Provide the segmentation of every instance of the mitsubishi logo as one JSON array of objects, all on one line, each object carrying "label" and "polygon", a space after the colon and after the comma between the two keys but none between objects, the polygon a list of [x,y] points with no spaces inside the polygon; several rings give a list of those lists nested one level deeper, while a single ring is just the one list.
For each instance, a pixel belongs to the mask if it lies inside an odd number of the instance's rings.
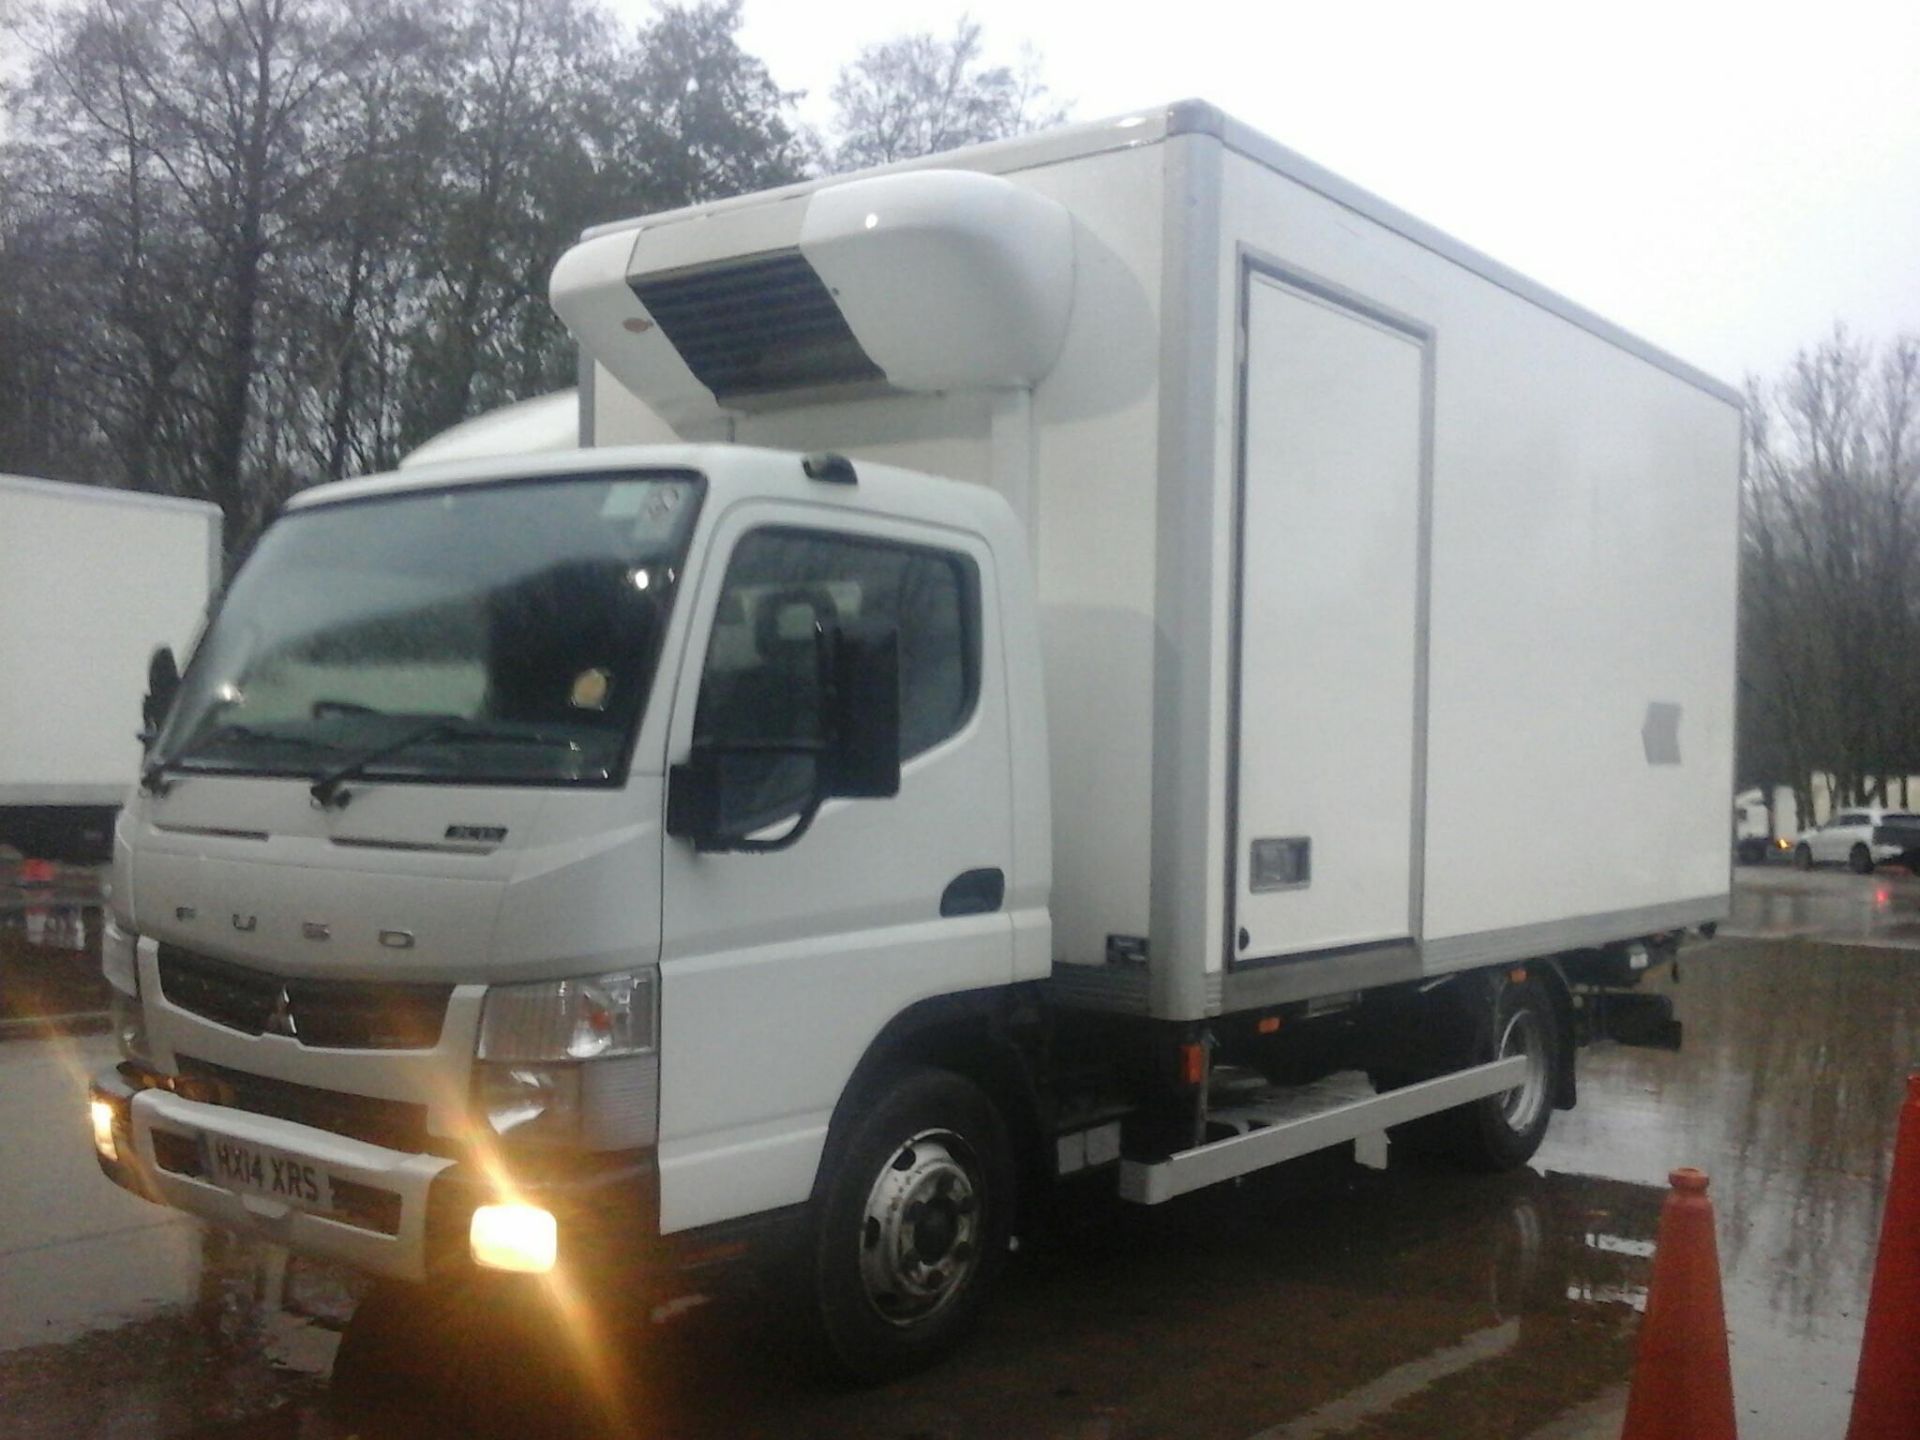
[{"label": "mitsubishi logo", "polygon": [[280,988],[271,1013],[265,1025],[266,1032],[297,1040],[299,1038],[295,1021],[290,1008],[290,997],[287,989],[283,984]]}]

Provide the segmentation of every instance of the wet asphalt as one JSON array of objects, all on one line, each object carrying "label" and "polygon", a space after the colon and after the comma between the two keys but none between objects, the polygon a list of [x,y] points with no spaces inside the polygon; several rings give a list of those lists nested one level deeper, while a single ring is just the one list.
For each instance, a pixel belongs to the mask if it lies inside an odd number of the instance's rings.
[{"label": "wet asphalt", "polygon": [[[793,1357],[768,1296],[729,1293],[651,1311],[567,1304],[541,1289],[460,1295],[433,1319],[397,1321],[374,1300],[340,1349],[364,1287],[354,1278],[126,1197],[97,1174],[85,1132],[84,1077],[112,1059],[111,1039],[7,1021],[0,1050],[0,1433],[10,1437],[399,1437],[572,1435],[604,1424],[640,1435],[1131,1440],[1149,1435],[1259,1440],[1595,1440],[1618,1435],[1667,1170],[1692,1163],[1712,1175],[1742,1437],[1800,1440],[1843,1434],[1903,1076],[1920,1061],[1920,880],[1766,868],[1739,872],[1734,921],[1653,982],[1673,995],[1688,1032],[1680,1054],[1599,1045],[1583,1056],[1580,1107],[1559,1115],[1534,1165],[1505,1177],[1464,1176],[1397,1156],[1383,1175],[1330,1155],[1148,1212],[1092,1203],[1014,1260],[979,1337],[933,1372],[872,1391],[825,1384]],[[90,945],[87,876],[21,889],[0,874],[0,999],[32,987],[59,1000]],[[433,1379],[382,1393],[371,1382],[392,1354],[426,1358]]]}]

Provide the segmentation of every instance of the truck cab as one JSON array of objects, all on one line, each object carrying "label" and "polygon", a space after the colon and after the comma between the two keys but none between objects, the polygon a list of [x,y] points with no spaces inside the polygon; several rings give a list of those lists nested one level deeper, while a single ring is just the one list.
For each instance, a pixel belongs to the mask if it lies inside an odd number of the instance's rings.
[{"label": "truck cab", "polygon": [[986,490],[883,467],[718,446],[582,452],[506,466],[443,467],[308,491],[263,538],[197,655],[117,836],[109,955],[128,1063],[102,1082],[101,1157],[117,1180],[192,1212],[387,1276],[417,1280],[468,1248],[476,1206],[510,1204],[570,1218],[509,1265],[621,1236],[687,1232],[808,1201],[837,1104],[883,1029],[919,1005],[1040,977],[1047,967],[1046,757],[1038,715],[1039,671],[1025,540],[1006,503]]}]

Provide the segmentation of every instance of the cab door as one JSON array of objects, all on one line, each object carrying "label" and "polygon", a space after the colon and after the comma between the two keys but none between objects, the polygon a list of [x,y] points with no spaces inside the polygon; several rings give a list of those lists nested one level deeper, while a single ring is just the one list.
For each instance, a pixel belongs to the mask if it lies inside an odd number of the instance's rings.
[{"label": "cab door", "polygon": [[1005,683],[991,551],[969,534],[826,507],[758,501],[729,511],[711,541],[673,704],[668,760],[684,763],[698,738],[768,751],[728,765],[719,809],[764,841],[791,831],[810,796],[812,758],[786,746],[816,731],[815,628],[857,621],[895,626],[899,634],[901,782],[892,798],[827,800],[794,844],[763,853],[701,852],[686,838],[664,841],[660,1185],[663,1229],[669,1232],[807,1200],[833,1109],[863,1052],[889,1020],[921,999],[1008,983],[1013,969],[1012,929],[1002,902],[1013,847]]}]

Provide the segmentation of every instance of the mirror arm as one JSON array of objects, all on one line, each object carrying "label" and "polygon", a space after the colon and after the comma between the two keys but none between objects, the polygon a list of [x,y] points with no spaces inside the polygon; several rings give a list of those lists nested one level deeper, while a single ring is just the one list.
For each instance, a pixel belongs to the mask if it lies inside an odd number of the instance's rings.
[{"label": "mirror arm", "polygon": [[721,851],[751,854],[768,854],[786,849],[798,842],[809,830],[823,803],[823,797],[816,792],[808,801],[790,828],[778,837],[770,840],[755,840],[744,837],[696,847],[710,852]]},{"label": "mirror arm", "polygon": [[[758,840],[715,833],[676,832],[670,828],[669,833],[691,840],[699,853],[732,853],[765,854],[783,850],[798,842],[808,831],[826,798],[816,774],[815,786],[790,828],[771,840]],[[710,755],[729,754],[824,754],[827,747],[821,742],[773,742],[741,741],[699,747],[699,751]]]}]

